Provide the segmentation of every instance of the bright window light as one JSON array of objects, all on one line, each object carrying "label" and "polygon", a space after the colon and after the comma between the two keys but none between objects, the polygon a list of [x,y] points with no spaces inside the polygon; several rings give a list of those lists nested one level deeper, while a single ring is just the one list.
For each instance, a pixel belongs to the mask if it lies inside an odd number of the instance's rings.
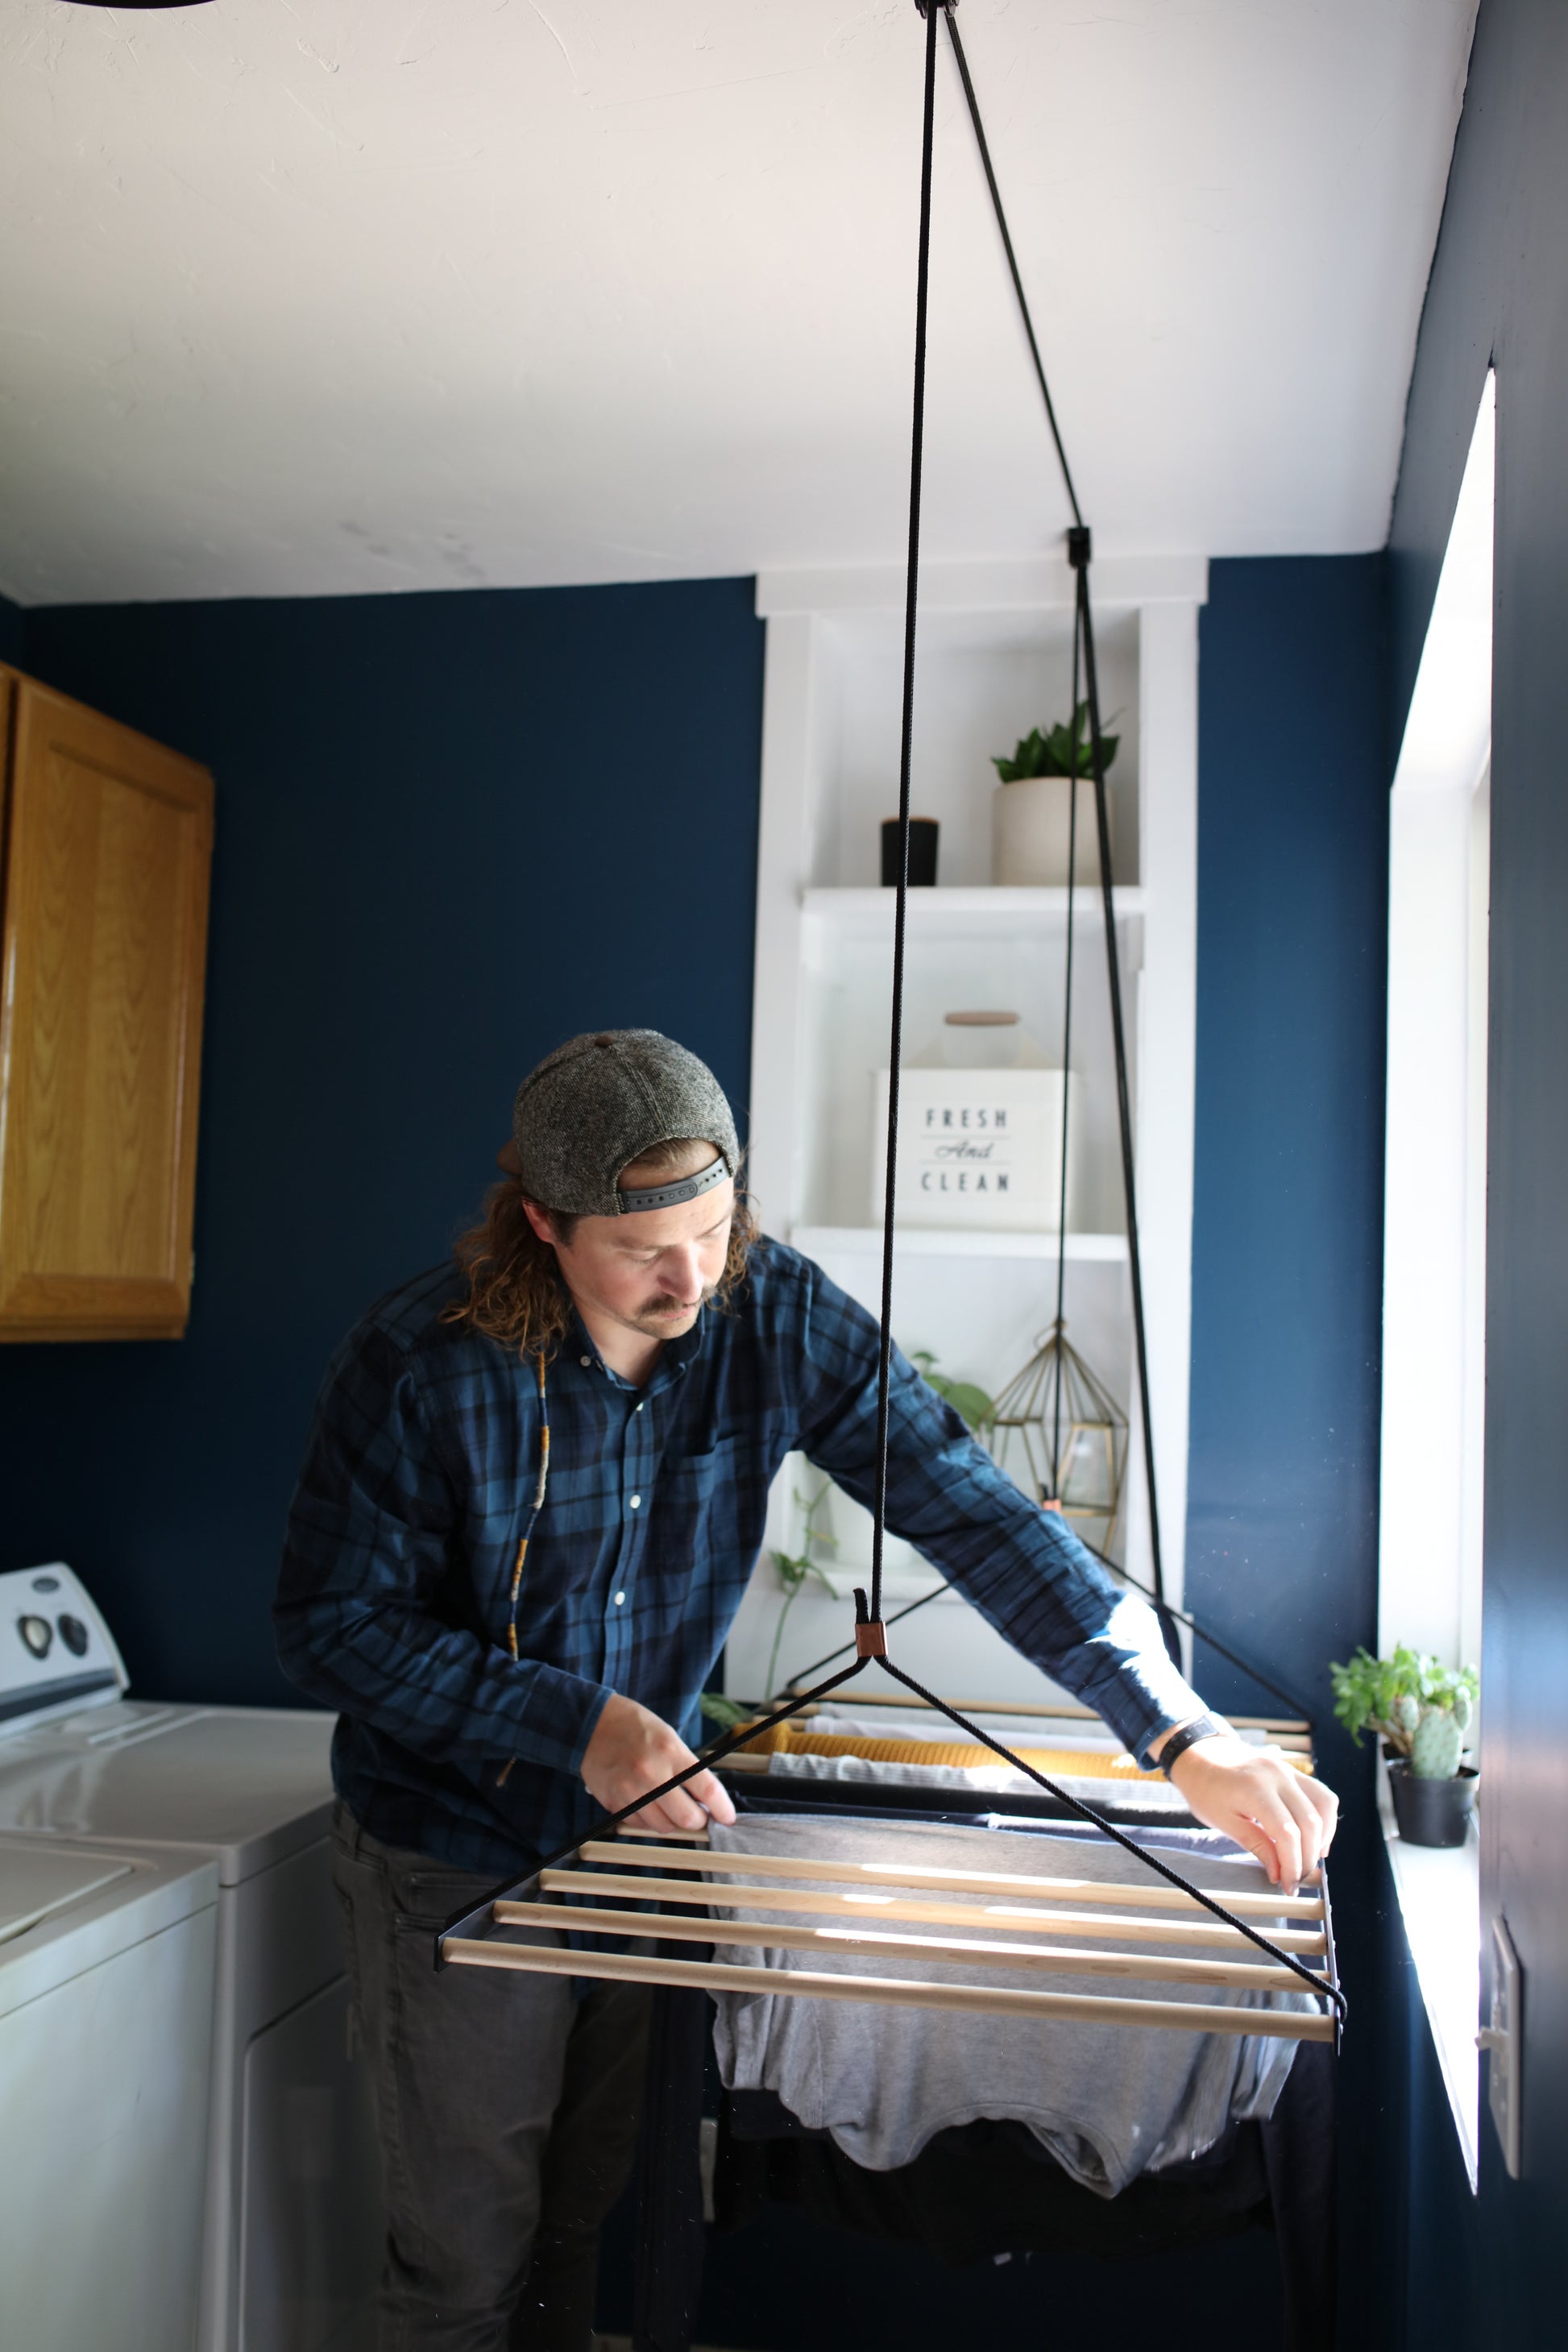
[{"label": "bright window light", "polygon": [[1479,1661],[1484,1374],[1487,962],[1488,956],[1495,386],[1488,373],[1405,733],[1392,796],[1379,1643],[1409,1642],[1453,1664]]}]

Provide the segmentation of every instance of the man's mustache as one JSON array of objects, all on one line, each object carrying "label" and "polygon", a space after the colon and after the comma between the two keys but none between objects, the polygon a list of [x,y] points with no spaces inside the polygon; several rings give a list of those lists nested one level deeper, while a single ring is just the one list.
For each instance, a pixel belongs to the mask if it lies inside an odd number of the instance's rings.
[{"label": "man's mustache", "polygon": [[706,1286],[700,1298],[696,1304],[669,1296],[662,1296],[647,1303],[637,1311],[636,1321],[671,1314],[695,1312],[697,1307],[704,1307],[711,1302],[717,1293],[717,1285]]}]

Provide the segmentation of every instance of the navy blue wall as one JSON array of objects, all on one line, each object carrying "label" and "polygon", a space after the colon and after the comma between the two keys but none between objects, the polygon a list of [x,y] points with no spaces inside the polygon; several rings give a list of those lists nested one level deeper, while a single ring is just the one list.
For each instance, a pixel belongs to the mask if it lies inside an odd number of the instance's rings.
[{"label": "navy blue wall", "polygon": [[22,610],[4,595],[0,595],[0,661],[20,664],[24,647],[25,615]]},{"label": "navy blue wall", "polygon": [[[1317,1708],[1325,1698],[1324,1663],[1370,1636],[1375,1622],[1387,858],[1385,562],[1373,557],[1215,562],[1201,629],[1198,994],[1187,1591],[1194,1612]],[[1258,1711],[1264,1698],[1213,1661],[1203,1664],[1205,1687],[1228,1704]]]},{"label": "navy blue wall", "polygon": [[749,581],[644,587],[30,611],[16,656],[30,672],[212,766],[217,784],[216,839],[197,1195],[195,1308],[186,1342],[0,1349],[0,1416],[6,1453],[0,1567],[65,1556],[105,1603],[139,1686],[170,1696],[287,1704],[268,1622],[280,1531],[317,1380],[335,1339],[378,1293],[441,1255],[490,1180],[518,1078],[560,1037],[590,1025],[647,1024],[675,1034],[710,1061],[739,1106],[747,1102],[763,654]]},{"label": "navy blue wall", "polygon": [[[1399,2293],[1394,2251],[1403,2224],[1403,2184],[1379,2126],[1389,2104],[1387,2032],[1405,2019],[1389,1999],[1388,1895],[1373,1812],[1370,1754],[1352,1750],[1327,1717],[1327,1663],[1373,1639],[1376,1613],[1388,803],[1387,561],[1375,556],[1215,562],[1200,637],[1198,990],[1187,1594],[1194,1613],[1301,1701],[1318,1721],[1322,1769],[1346,1802],[1335,1861],[1340,1953],[1354,2011],[1341,2072],[1346,2344],[1386,2342]],[[1198,1643],[1194,1671],[1206,1697],[1242,1712],[1273,1711],[1278,1704]]]},{"label": "navy blue wall", "polygon": [[[1410,2309],[1480,2346],[1513,2347],[1558,2341],[1568,2289],[1568,1382],[1563,1365],[1568,1317],[1568,1077],[1562,1038],[1568,992],[1568,449],[1563,439],[1568,345],[1568,16],[1555,0],[1482,0],[1444,217],[1418,343],[1391,543],[1400,712],[1411,687],[1489,357],[1497,372],[1488,1345],[1482,1848],[1484,1915],[1506,1916],[1525,1970],[1524,2179],[1509,2182],[1483,2114],[1479,2202],[1472,2211],[1460,2186],[1429,2178],[1412,2211]],[[1422,2126],[1425,2071],[1415,2068],[1408,2127],[1413,2143]]]}]

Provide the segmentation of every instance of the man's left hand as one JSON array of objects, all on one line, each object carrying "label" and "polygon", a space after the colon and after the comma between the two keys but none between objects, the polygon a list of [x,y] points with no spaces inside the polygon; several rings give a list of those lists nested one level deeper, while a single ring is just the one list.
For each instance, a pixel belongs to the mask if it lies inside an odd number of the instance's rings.
[{"label": "man's left hand", "polygon": [[1230,1732],[1194,1742],[1173,1765],[1170,1779],[1196,1819],[1233,1838],[1264,1865],[1272,1884],[1289,1892],[1312,1875],[1330,1848],[1337,1821],[1338,1799],[1324,1784],[1293,1768],[1278,1749],[1253,1748]]}]

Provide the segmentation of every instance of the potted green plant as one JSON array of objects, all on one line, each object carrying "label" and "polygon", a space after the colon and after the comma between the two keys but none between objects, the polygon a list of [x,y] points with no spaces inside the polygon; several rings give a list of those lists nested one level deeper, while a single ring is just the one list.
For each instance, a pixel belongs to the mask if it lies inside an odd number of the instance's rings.
[{"label": "potted green plant", "polygon": [[989,1395],[975,1384],[955,1380],[935,1369],[938,1360],[931,1350],[911,1349],[910,1360],[929,1386],[958,1412],[973,1434],[984,1440],[995,1415],[995,1404]]},{"label": "potted green plant", "polygon": [[1383,1739],[1400,1837],[1412,1843],[1439,1847],[1463,1845],[1479,1782],[1479,1771],[1463,1762],[1464,1745],[1479,1687],[1474,1667],[1446,1668],[1434,1657],[1399,1644],[1388,1658],[1374,1658],[1361,1647],[1348,1664],[1331,1664],[1335,1715],[1359,1746],[1361,1731],[1370,1729]]},{"label": "potted green plant", "polygon": [[[1100,872],[1087,704],[1079,703],[1070,722],[1061,722],[1043,731],[1037,726],[1017,742],[1013,758],[994,758],[1000,782],[993,798],[993,879],[997,885],[1060,887],[1067,882],[1076,794],[1076,846],[1072,860],[1077,883],[1099,885]],[[1115,735],[1101,738],[1105,768],[1109,771],[1121,740]]]}]

